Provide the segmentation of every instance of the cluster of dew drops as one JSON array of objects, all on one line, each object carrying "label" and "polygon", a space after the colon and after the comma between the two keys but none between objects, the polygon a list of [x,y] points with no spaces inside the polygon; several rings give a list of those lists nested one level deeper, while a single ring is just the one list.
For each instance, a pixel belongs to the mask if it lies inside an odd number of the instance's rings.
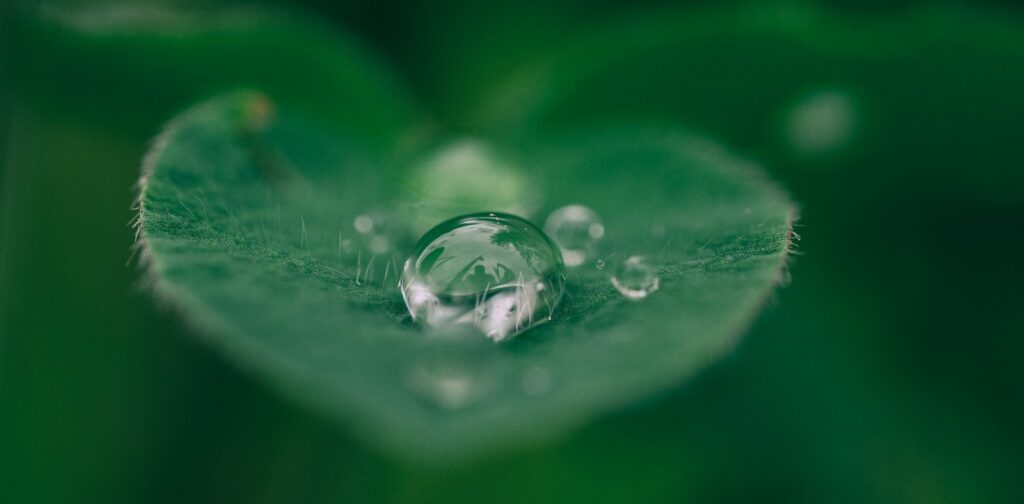
[{"label": "cluster of dew drops", "polygon": [[642,300],[660,288],[657,267],[641,256],[630,256],[609,266],[605,261],[596,259],[599,243],[605,234],[604,224],[595,211],[583,205],[574,204],[559,208],[549,215],[541,228],[518,216],[492,212],[469,214],[442,222],[424,234],[405,263],[398,285],[412,320],[430,328],[451,331],[469,330],[483,335],[497,343],[504,342],[538,325],[551,320],[565,291],[567,269],[590,267],[605,277],[620,294],[630,300]]},{"label": "cluster of dew drops", "polygon": [[[585,206],[574,204],[558,208],[546,218],[543,229],[522,218],[509,214],[488,212],[465,215],[438,224],[422,236],[405,262],[398,287],[413,320],[429,328],[448,334],[482,334],[496,343],[503,342],[551,319],[564,294],[567,269],[593,268],[592,272],[604,277],[625,298],[632,301],[644,299],[659,289],[660,280],[656,267],[642,256],[629,256],[610,265],[598,257],[599,244],[605,234],[604,225],[596,212]],[[433,405],[448,410],[461,409],[481,399],[496,379],[486,367],[473,359],[452,359],[450,355],[440,359],[427,357],[413,367],[408,382],[412,390]],[[553,372],[542,366],[533,366],[524,371],[519,381],[521,390],[528,396],[540,397],[548,393],[553,383]]]},{"label": "cluster of dew drops", "polygon": [[[597,213],[585,206],[575,204],[562,207],[551,213],[545,221],[544,229],[553,239],[559,248],[566,266],[577,267],[584,265],[597,254],[597,245],[604,236],[605,228]],[[611,283],[619,293],[631,300],[640,300],[658,290],[660,282],[656,266],[643,256],[633,255],[617,263],[608,276]],[[595,269],[603,272],[607,269],[606,260],[596,259],[593,263]]]},{"label": "cluster of dew drops", "polygon": [[[472,340],[505,343],[552,319],[566,292],[568,273],[606,282],[627,301],[643,300],[658,290],[660,282],[657,267],[643,256],[601,256],[601,245],[607,230],[598,213],[585,205],[571,204],[553,210],[539,226],[517,215],[497,212],[479,212],[448,219],[431,227],[413,244],[401,241],[403,236],[390,212],[366,212],[355,217],[352,224],[357,234],[350,237],[339,231],[336,254],[356,263],[355,283],[371,288],[397,286],[411,320],[425,329],[431,344],[411,366],[405,378],[409,390],[432,406],[454,411],[478,402],[500,383],[514,378],[525,396],[542,397],[554,388],[558,372],[536,362],[513,377],[508,369],[488,364],[494,356],[477,345],[450,345],[444,342]],[[393,252],[412,247],[404,263]],[[430,212],[418,214],[424,228],[430,225]]]},{"label": "cluster of dew drops", "polygon": [[[481,335],[497,343],[505,342],[551,319],[565,291],[566,270],[591,268],[613,286],[628,301],[644,300],[660,288],[657,266],[641,255],[602,258],[598,250],[607,230],[597,212],[579,203],[558,207],[546,217],[541,228],[516,215],[488,212],[466,215],[439,223],[421,237],[400,269],[394,257],[384,262],[383,284],[388,286],[388,276],[393,273],[411,319],[437,333]],[[791,148],[798,154],[808,156],[832,152],[850,143],[856,133],[857,121],[853,98],[841,90],[824,90],[804,97],[787,116],[785,127]],[[426,358],[414,365],[408,377],[409,387],[435,406],[450,410],[461,409],[481,399],[495,380],[473,357],[454,358],[447,354],[441,358]],[[353,223],[371,257],[366,263],[357,251],[357,283],[374,278],[375,258],[396,248],[375,217],[360,214]],[[449,177],[470,187],[481,181],[473,176],[488,154],[485,144],[466,143],[449,150],[439,166],[451,170]],[[542,397],[551,390],[555,377],[553,371],[537,364],[522,371],[519,388],[528,396]],[[497,175],[511,187],[517,179],[512,171],[492,170],[488,174],[492,178]],[[339,236],[338,254],[364,249]]]},{"label": "cluster of dew drops", "polygon": [[[478,213],[449,220],[435,226],[422,237],[405,263],[399,287],[409,313],[415,321],[432,328],[470,327],[495,342],[504,342],[550,319],[564,294],[566,269],[591,267],[600,272],[622,296],[630,300],[643,300],[660,288],[657,266],[643,256],[634,255],[607,262],[599,256],[599,245],[607,230],[595,210],[580,204],[570,204],[556,209],[545,218],[542,229],[520,217],[495,213]],[[798,154],[810,156],[838,150],[852,141],[857,125],[854,97],[843,90],[823,89],[808,95],[795,105],[787,117],[786,128],[792,149]],[[463,163],[468,166],[487,156],[487,150],[476,144],[465,144],[449,151],[443,163],[449,167]],[[514,186],[515,174],[498,171],[503,180]],[[457,180],[467,179],[474,171],[455,170]]]}]

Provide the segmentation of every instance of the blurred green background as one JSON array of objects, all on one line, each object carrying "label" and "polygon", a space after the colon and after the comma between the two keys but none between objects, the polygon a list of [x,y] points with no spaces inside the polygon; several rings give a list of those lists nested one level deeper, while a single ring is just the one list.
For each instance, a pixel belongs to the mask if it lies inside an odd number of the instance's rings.
[{"label": "blurred green background", "polygon": [[[374,2],[262,4],[282,16],[298,16],[314,30],[216,28],[217,2],[88,3],[24,2],[5,5],[0,22],[0,474],[0,502],[950,502],[1023,502],[1024,494],[1024,309],[1021,224],[1024,210],[1024,12],[1009,2],[534,2],[503,4],[451,0],[381,5]],[[344,429],[277,396],[255,379],[236,370],[140,291],[130,256],[133,189],[140,159],[163,120],[197,99],[241,84],[271,89],[313,109],[331,90],[310,82],[330,55],[317,52],[334,37],[348,38],[380,60],[418,102],[409,106],[412,130],[450,132],[561,128],[602,118],[669,120],[708,134],[761,163],[802,205],[801,241],[792,276],[734,354],[679,390],[593,422],[552,445],[498,454],[463,467],[426,467],[385,458],[348,436]],[[119,27],[114,36],[90,36],[103,25]],[[250,7],[232,1],[228,18]],[[139,35],[143,23],[162,35]]]}]

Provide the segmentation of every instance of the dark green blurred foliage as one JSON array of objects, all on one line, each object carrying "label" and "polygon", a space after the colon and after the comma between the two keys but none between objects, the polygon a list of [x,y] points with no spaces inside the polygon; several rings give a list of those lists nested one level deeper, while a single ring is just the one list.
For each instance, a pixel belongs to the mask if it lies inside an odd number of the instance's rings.
[{"label": "dark green blurred foliage", "polygon": [[[291,97],[287,73],[245,71],[253,38],[287,61],[290,35],[222,37],[209,59],[145,62],[147,49],[172,51],[195,41],[167,39],[156,46],[128,46],[90,47],[49,32],[21,9],[3,19],[0,100],[3,163],[0,177],[0,502],[29,502],[535,501],[650,502],[1019,502],[1024,496],[1021,386],[1024,356],[1019,223],[1024,216],[1020,117],[1024,117],[1024,16],[1011,5],[839,2],[826,8],[703,5],[536,3],[506,7],[470,2],[411,2],[401,8],[363,3],[343,5],[311,2],[307,10],[353,35],[393,64],[393,72],[422,98],[419,106],[395,104],[396,116],[425,109],[432,129],[560,128],[601,116],[660,117],[704,132],[761,161],[803,203],[802,254],[793,265],[793,279],[734,355],[682,390],[605,418],[550,447],[494,456],[467,467],[435,469],[398,464],[367,450],[335,426],[275,395],[225,363],[176,320],[138,292],[136,268],[126,266],[133,233],[127,226],[139,161],[160,122],[188,103],[230,85],[270,86]],[[780,133],[788,106],[818,90],[849,92],[859,115],[854,143],[829,155],[797,156]],[[554,96],[532,116],[515,115],[535,92]],[[320,74],[315,53],[290,70]],[[315,107],[322,90],[293,95]],[[137,89],[153,81],[167,83],[157,90]]]}]

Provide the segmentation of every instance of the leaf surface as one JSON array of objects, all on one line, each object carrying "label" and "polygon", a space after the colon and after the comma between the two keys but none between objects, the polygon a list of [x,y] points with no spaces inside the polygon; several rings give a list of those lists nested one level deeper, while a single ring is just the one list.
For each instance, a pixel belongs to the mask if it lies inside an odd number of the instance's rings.
[{"label": "leaf surface", "polygon": [[[427,332],[410,321],[394,283],[416,233],[408,226],[434,202],[410,199],[406,180],[422,180],[421,162],[383,158],[327,126],[274,106],[263,94],[239,93],[214,99],[185,112],[167,126],[146,161],[141,185],[139,227],[143,255],[156,293],[179,309],[229,356],[285,391],[352,425],[374,443],[411,456],[454,460],[559,434],[597,414],[636,401],[681,383],[731,350],[782,277],[792,237],[793,203],[755,166],[735,158],[713,142],[667,127],[606,127],[545,140],[516,140],[487,150],[529,183],[535,223],[559,206],[576,203],[594,208],[603,219],[606,232],[599,256],[609,264],[639,253],[658,264],[662,289],[640,302],[625,300],[609,283],[607,271],[588,265],[568,271],[569,292],[552,321],[499,346],[482,337],[445,337]],[[352,224],[359,215],[375,215],[391,247],[384,253]]]}]

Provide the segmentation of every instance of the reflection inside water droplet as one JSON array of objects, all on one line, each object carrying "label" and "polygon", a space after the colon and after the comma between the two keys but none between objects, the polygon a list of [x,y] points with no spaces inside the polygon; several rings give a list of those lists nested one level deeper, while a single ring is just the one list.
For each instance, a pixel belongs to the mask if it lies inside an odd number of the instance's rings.
[{"label": "reflection inside water droplet", "polygon": [[452,219],[436,226],[421,238],[405,265],[401,282],[401,291],[407,307],[414,320],[432,327],[459,326],[473,326],[495,342],[503,341],[551,318],[564,292],[564,269],[560,254],[548,237],[532,224],[516,216],[497,213],[480,213]]},{"label": "reflection inside water droplet", "polygon": [[631,256],[621,263],[613,273],[611,280],[614,287],[624,296],[630,299],[643,299],[660,288],[660,279],[658,275],[657,268],[642,256]]},{"label": "reflection inside water droplet", "polygon": [[577,266],[583,263],[595,253],[596,243],[605,235],[605,229],[597,214],[591,209],[582,205],[569,205],[557,209],[548,216],[545,222],[544,229],[560,247],[564,261],[567,266]]}]

